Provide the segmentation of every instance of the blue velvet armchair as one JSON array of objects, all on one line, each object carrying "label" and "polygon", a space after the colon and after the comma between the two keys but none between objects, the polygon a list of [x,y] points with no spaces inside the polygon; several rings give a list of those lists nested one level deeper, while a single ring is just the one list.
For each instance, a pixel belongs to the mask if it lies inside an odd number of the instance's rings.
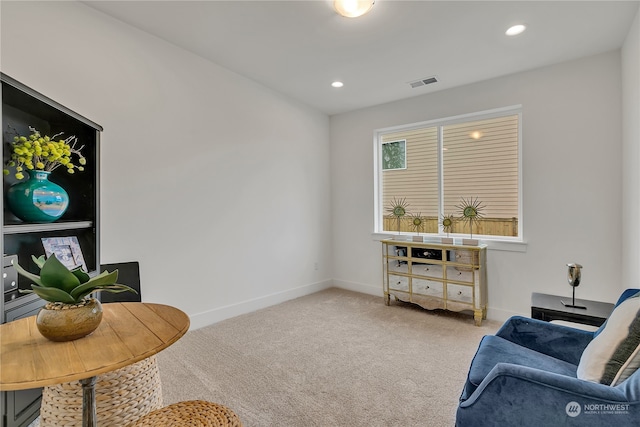
[{"label": "blue velvet armchair", "polygon": [[[594,426],[640,426],[640,370],[637,370],[622,382],[614,386],[579,379],[577,373],[582,354],[587,346],[604,327],[595,332],[591,332],[528,318],[518,316],[508,319],[495,335],[483,337],[471,365],[461,396],[456,416],[456,427],[514,426],[521,427],[577,426],[581,427]],[[628,289],[619,298],[616,307],[628,298],[638,293],[639,289]]]}]

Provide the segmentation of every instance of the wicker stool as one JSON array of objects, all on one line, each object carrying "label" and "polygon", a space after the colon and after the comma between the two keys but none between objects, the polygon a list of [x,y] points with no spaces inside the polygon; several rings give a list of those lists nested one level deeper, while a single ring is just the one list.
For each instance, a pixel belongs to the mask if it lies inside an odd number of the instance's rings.
[{"label": "wicker stool", "polygon": [[156,427],[160,426],[191,427],[242,427],[240,420],[234,412],[225,406],[207,401],[196,400],[176,403],[154,411],[141,418],[128,427]]},{"label": "wicker stool", "polygon": [[[162,390],[156,356],[152,356],[139,362],[105,374],[97,376],[95,389],[97,425],[101,427],[120,427],[134,422],[150,412],[163,406]],[[40,427],[82,427],[82,388],[78,380],[53,386],[45,387],[43,391],[40,415]]]}]

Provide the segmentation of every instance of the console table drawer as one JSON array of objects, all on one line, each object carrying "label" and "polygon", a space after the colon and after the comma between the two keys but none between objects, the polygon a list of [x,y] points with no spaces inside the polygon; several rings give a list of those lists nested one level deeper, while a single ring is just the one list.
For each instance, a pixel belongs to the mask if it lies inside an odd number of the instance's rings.
[{"label": "console table drawer", "polygon": [[446,271],[447,271],[447,279],[462,282],[473,284],[475,279],[475,271],[471,270],[461,270],[455,267],[448,267]]},{"label": "console table drawer", "polygon": [[413,263],[412,265],[411,274],[415,276],[422,276],[430,278],[437,278],[442,279],[443,275],[443,271],[442,266],[438,265],[428,264]]},{"label": "console table drawer", "polygon": [[409,278],[406,276],[393,275],[391,273],[389,276],[389,290],[397,290],[405,292],[409,292]]},{"label": "console table drawer", "polygon": [[389,260],[388,265],[388,269],[390,273],[399,273],[408,274],[409,272],[408,262],[399,262],[398,261],[394,259],[395,260]]},{"label": "console table drawer", "polygon": [[469,303],[473,303],[473,291],[472,287],[463,285],[451,284],[447,284],[447,298],[450,300],[460,302]]},{"label": "console table drawer", "polygon": [[416,294],[426,295],[438,297],[443,298],[443,283],[437,281],[412,277],[412,292]]}]

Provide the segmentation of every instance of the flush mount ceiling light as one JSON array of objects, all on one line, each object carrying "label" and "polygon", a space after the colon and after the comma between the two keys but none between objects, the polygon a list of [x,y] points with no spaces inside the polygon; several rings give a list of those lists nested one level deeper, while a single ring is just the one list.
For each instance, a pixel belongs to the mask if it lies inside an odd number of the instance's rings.
[{"label": "flush mount ceiling light", "polygon": [[512,26],[506,30],[505,34],[509,36],[514,36],[520,34],[525,31],[526,27],[526,26],[522,24],[518,24],[513,26]]},{"label": "flush mount ceiling light", "polygon": [[370,11],[374,4],[376,0],[334,0],[334,8],[337,13],[345,17],[353,18],[361,16]]},{"label": "flush mount ceiling light", "polygon": [[345,85],[341,82],[339,81],[335,81],[331,83],[331,86],[335,88],[340,88],[344,86]]}]

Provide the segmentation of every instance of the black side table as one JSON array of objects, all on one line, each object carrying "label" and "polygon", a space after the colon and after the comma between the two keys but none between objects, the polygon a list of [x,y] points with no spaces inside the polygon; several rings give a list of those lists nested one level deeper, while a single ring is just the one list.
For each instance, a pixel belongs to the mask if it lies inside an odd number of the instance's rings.
[{"label": "black side table", "polygon": [[611,313],[614,307],[614,304],[595,301],[576,299],[576,305],[581,305],[587,308],[585,309],[565,307],[560,300],[571,303],[571,297],[564,297],[553,295],[537,293],[532,293],[531,304],[531,317],[537,319],[545,321],[560,320],[589,325],[598,327],[602,325]]}]

